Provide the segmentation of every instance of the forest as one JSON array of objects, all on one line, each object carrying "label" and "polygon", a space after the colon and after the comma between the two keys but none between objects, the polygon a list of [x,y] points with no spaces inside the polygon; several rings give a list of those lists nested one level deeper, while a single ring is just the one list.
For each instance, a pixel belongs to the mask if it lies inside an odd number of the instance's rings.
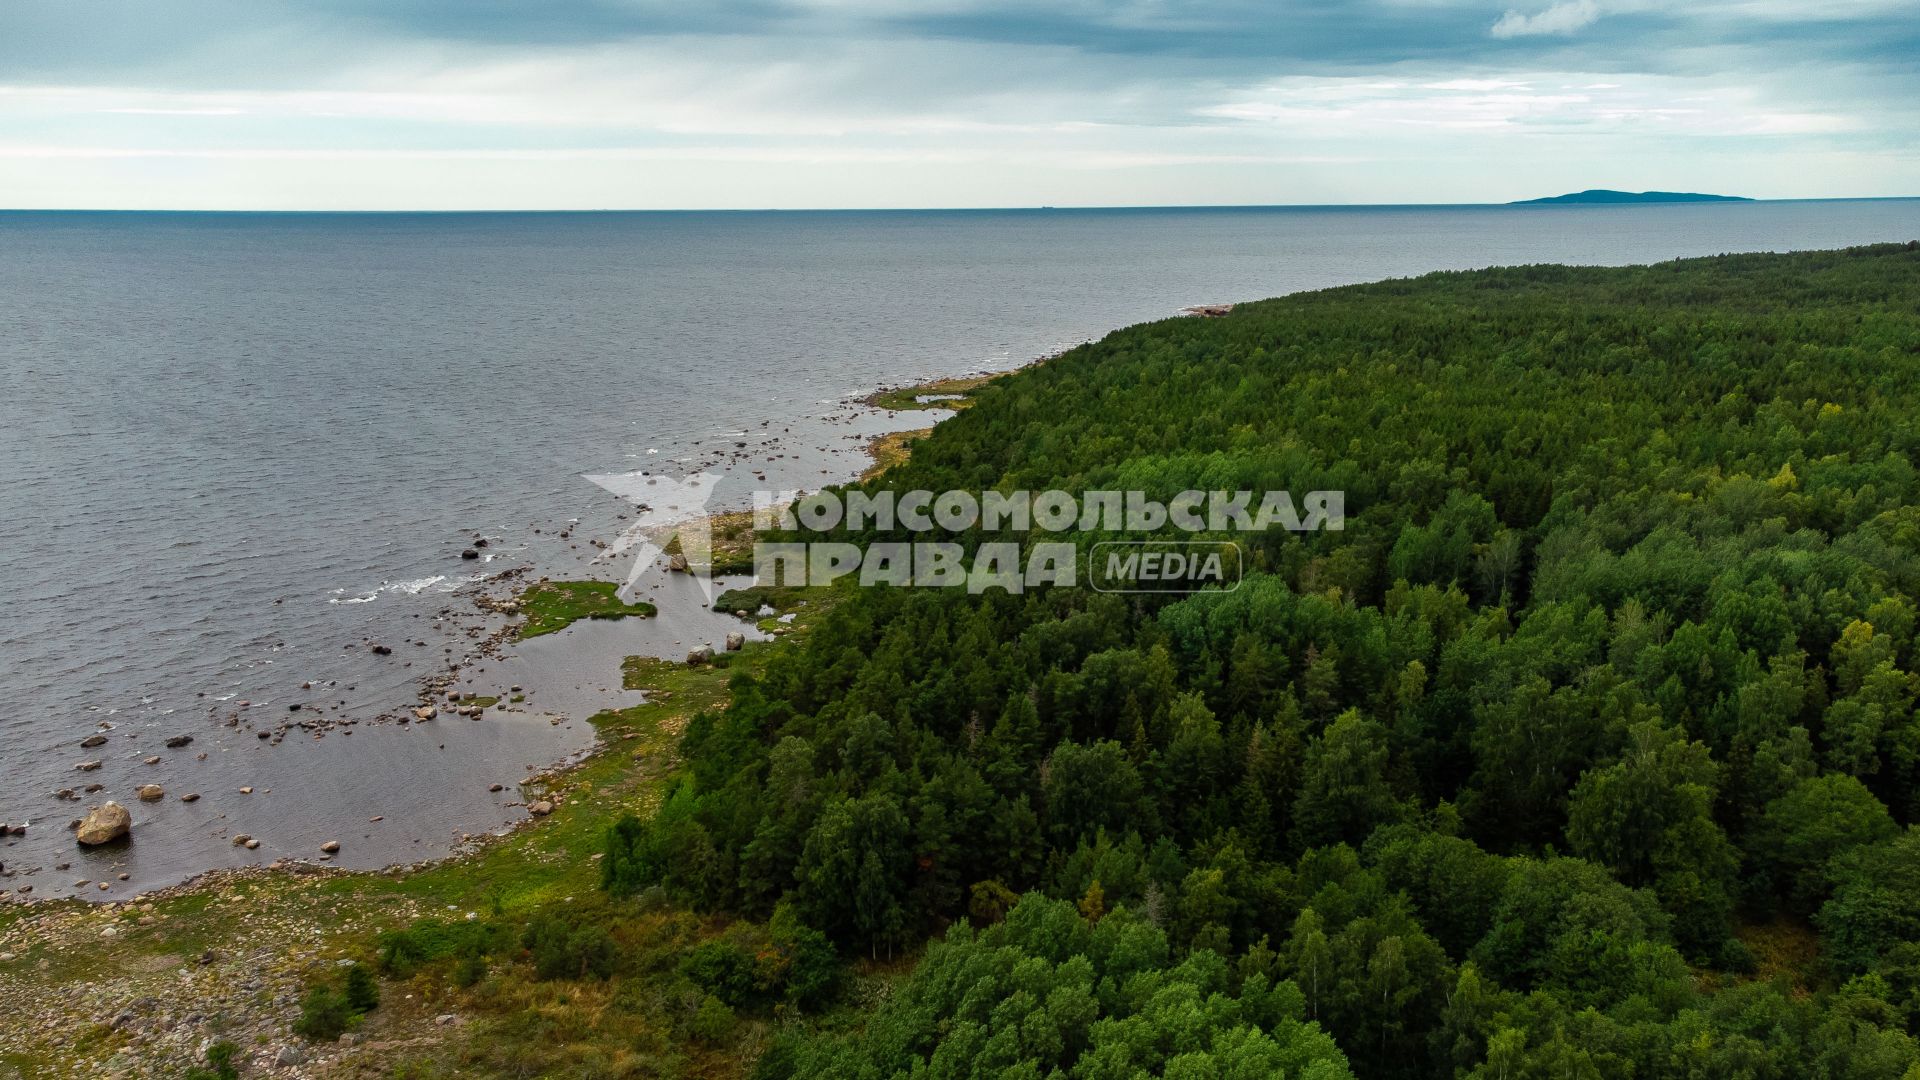
[{"label": "forest", "polygon": [[1915,608],[1920,584],[1920,245],[1727,257],[1627,268],[1527,267],[1441,274],[1240,305],[1228,316],[1137,325],[988,386],[869,489],[1345,490],[1343,531],[1241,535],[1251,572],[1241,588],[1176,596],[848,587],[806,641],[735,683],[729,708],[697,718],[684,739],[690,767],[656,816],[616,829],[603,866],[615,896],[655,892],[703,910],[800,920],[851,959],[926,952],[896,992],[838,1032],[794,1026],[759,1061],[760,1077],[1920,1077],[1920,741]]}]

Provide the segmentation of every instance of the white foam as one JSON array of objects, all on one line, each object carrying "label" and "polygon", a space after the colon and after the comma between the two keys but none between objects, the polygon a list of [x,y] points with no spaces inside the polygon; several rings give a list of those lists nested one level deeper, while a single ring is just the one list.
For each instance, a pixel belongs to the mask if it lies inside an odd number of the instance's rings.
[{"label": "white foam", "polygon": [[[465,585],[487,580],[486,573],[460,577],[450,577],[446,575],[431,575],[426,577],[396,582],[385,582],[364,595],[345,596],[346,589],[334,590],[334,596],[327,601],[331,604],[359,604],[373,602],[385,594],[416,596],[430,591],[436,594],[451,592]],[[484,559],[490,562],[493,556],[490,552]]]}]

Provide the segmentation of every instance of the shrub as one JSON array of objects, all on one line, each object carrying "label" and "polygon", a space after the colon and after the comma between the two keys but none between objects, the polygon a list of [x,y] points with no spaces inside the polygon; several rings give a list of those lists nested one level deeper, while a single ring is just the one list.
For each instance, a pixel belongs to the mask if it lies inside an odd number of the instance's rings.
[{"label": "shrub", "polygon": [[605,979],[613,973],[616,950],[611,937],[604,928],[596,925],[575,927],[558,915],[543,915],[529,926],[523,938],[523,944],[532,954],[537,976],[542,979]]},{"label": "shrub", "polygon": [[695,1040],[712,1045],[722,1043],[731,1035],[736,1021],[734,1011],[718,998],[710,994],[704,995],[688,1025],[688,1032]]},{"label": "shrub", "polygon": [[377,940],[380,971],[396,978],[408,978],[422,966],[450,956],[476,952],[484,956],[498,950],[507,938],[506,931],[496,923],[470,922],[450,923],[428,919],[417,922],[407,929],[382,933]]},{"label": "shrub", "polygon": [[680,973],[702,989],[735,1009],[750,1006],[759,998],[761,989],[754,956],[746,949],[729,941],[711,941],[694,948],[679,964]]},{"label": "shrub", "polygon": [[331,987],[320,985],[310,989],[303,1000],[301,1016],[294,1025],[294,1032],[316,1042],[334,1042],[352,1026],[355,1018],[345,996]]},{"label": "shrub", "polygon": [[453,980],[456,986],[465,989],[476,985],[486,976],[488,968],[484,956],[478,952],[468,952],[462,955],[453,972]]},{"label": "shrub", "polygon": [[239,1074],[234,1062],[240,1048],[232,1042],[221,1041],[211,1045],[206,1054],[207,1067],[191,1067],[185,1075],[185,1080],[238,1080]]},{"label": "shrub", "polygon": [[380,993],[377,982],[365,967],[356,964],[348,969],[345,981],[344,996],[350,1010],[357,1014],[364,1014],[377,1008],[380,1003]]}]

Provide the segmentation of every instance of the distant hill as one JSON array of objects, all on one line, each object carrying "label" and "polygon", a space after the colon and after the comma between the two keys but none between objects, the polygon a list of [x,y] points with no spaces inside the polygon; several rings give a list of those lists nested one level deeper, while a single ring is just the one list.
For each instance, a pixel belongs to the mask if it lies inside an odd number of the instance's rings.
[{"label": "distant hill", "polygon": [[1630,192],[1606,189],[1589,189],[1584,191],[1556,196],[1527,200],[1518,200],[1508,205],[1573,204],[1674,203],[1746,201],[1755,201],[1747,197],[1697,193],[1656,191]]}]

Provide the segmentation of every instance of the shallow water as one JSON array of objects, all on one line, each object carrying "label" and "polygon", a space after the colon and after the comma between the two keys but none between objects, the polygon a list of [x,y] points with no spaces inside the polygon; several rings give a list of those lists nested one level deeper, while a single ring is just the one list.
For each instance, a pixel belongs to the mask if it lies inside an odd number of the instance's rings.
[{"label": "shallow water", "polygon": [[[752,488],[810,488],[858,472],[864,438],[889,422],[848,407],[847,397],[883,384],[1003,367],[1187,306],[1435,270],[1521,262],[1623,263],[1738,250],[1785,250],[1920,237],[1920,201],[1679,206],[851,213],[232,215],[0,213],[0,656],[0,821],[32,821],[27,837],[0,847],[9,869],[37,868],[35,896],[59,895],[81,878],[111,881],[108,898],[224,864],[343,841],[342,864],[368,866],[444,853],[461,834],[496,829],[524,812],[485,789],[578,752],[591,740],[583,716],[621,691],[600,659],[715,636],[711,612],[577,628],[462,673],[526,683],[542,711],[426,727],[370,724],[263,745],[249,729],[301,716],[364,721],[414,703],[417,679],[464,660],[485,624],[466,594],[502,572],[623,578],[587,541],[617,537],[633,508],[583,476],[643,469],[679,476],[703,467],[729,474],[721,498],[738,504]],[[132,806],[139,823],[131,849],[82,859],[65,823],[107,796]],[[166,803],[135,804],[134,785],[163,783]],[[55,800],[52,792],[102,783],[82,804]],[[105,722],[111,743],[96,753],[78,743]],[[489,538],[482,561],[458,558],[477,534]],[[259,853],[231,848],[236,831],[262,838]],[[180,753],[156,745],[181,733],[197,740]],[[190,789],[206,796],[191,808],[171,797]]]}]

